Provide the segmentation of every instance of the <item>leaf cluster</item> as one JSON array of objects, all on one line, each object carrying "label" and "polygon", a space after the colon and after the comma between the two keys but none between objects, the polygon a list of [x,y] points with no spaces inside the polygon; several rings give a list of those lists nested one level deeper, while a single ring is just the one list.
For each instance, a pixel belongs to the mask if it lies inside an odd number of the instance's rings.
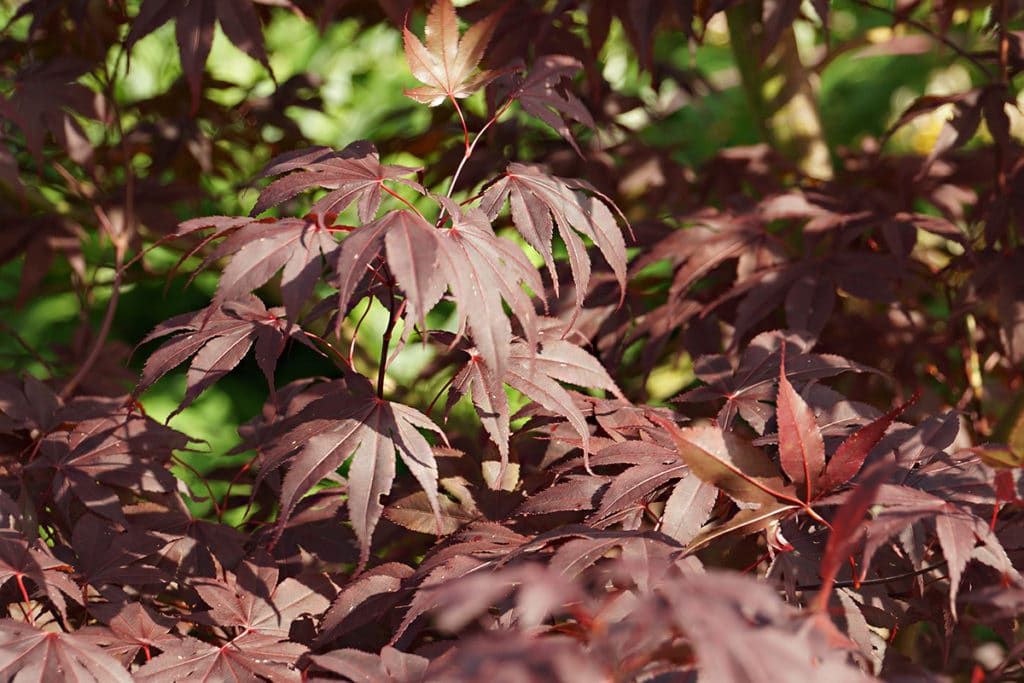
[{"label": "leaf cluster", "polygon": [[[1022,674],[1024,361],[1024,159],[1013,111],[1023,59],[1024,14],[1015,3],[831,3],[471,2],[232,0],[108,2],[29,0],[11,12],[0,47],[0,193],[5,197],[0,247],[5,311],[38,311],[64,295],[79,312],[67,340],[44,340],[1,320],[9,364],[0,379],[0,679],[110,681],[574,681],[1015,680]],[[297,20],[329,33],[346,22],[391,35],[407,61],[409,107],[427,106],[426,126],[384,139],[326,146],[306,139],[299,110],[320,111],[329,92],[312,73],[285,74],[269,36]],[[971,74],[954,94],[922,94],[893,116],[884,135],[836,143],[825,125],[785,129],[786,97],[824,104],[815,72],[916,55]],[[707,50],[728,51],[764,141],[758,145],[725,144],[697,167],[667,134],[688,113],[718,103]],[[214,453],[182,423],[232,377],[263,407],[239,426],[235,449]],[[134,99],[126,94],[143,47],[172,23],[181,77],[162,91]],[[206,72],[217,31],[267,74],[258,88],[214,79]],[[148,311],[149,332],[130,333],[128,301],[154,308],[160,279],[192,285],[173,315]],[[900,135],[940,112],[928,149],[899,148]],[[177,377],[182,388],[165,420],[151,410],[153,391]],[[643,79],[641,87],[614,77],[616,54]],[[691,44],[697,58],[682,62],[666,44]],[[786,84],[773,99],[757,85],[770,76]]]}]

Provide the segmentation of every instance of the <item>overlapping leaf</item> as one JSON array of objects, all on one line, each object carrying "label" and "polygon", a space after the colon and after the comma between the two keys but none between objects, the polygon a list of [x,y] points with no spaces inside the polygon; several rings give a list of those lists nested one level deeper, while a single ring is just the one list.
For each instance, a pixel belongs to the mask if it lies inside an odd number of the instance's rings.
[{"label": "overlapping leaf", "polygon": [[359,140],[336,152],[326,147],[316,147],[280,155],[269,162],[261,173],[261,177],[284,175],[270,184],[260,195],[250,215],[255,216],[311,188],[322,188],[329,191],[314,204],[310,213],[322,215],[340,212],[358,199],[358,216],[363,223],[371,222],[378,212],[385,189],[384,182],[393,181],[422,193],[424,189],[417,183],[404,177],[416,171],[415,168],[381,164],[376,147],[368,141]]},{"label": "overlapping leaf", "polygon": [[569,80],[582,68],[582,64],[576,59],[567,55],[545,55],[538,58],[526,77],[514,93],[523,110],[544,122],[570,143],[577,152],[581,154],[578,144],[566,119],[575,121],[591,129],[596,126],[590,113],[579,99],[564,83]]},{"label": "overlapping leaf", "polygon": [[530,293],[522,285],[534,292],[541,291],[540,278],[523,254],[511,241],[495,236],[486,218],[477,209],[464,213],[451,202],[445,202],[454,217],[454,226],[447,230],[435,229],[420,216],[408,210],[391,211],[372,223],[356,229],[343,241],[337,260],[339,299],[344,309],[368,269],[385,249],[388,267],[400,286],[414,320],[422,325],[426,314],[438,301],[446,289],[450,289],[457,305],[461,329],[467,326],[481,356],[492,370],[500,376],[505,370],[511,343],[511,323],[502,310],[502,301],[506,302],[530,340],[536,341],[537,323]]},{"label": "overlapping leaf", "polygon": [[704,532],[691,541],[691,550],[702,546],[724,533],[753,533],[773,524],[801,509],[810,509],[815,502],[845,486],[858,472],[894,420],[914,399],[869,423],[848,436],[827,460],[822,435],[813,411],[792,387],[784,359],[779,362],[777,416],[779,425],[779,466],[764,452],[730,431],[725,431],[718,424],[681,428],[666,420],[654,418],[671,436],[680,455],[694,475],[726,493],[743,508],[727,522]]},{"label": "overlapping leaf", "polygon": [[126,492],[160,494],[175,491],[176,483],[168,468],[173,450],[186,448],[189,442],[188,437],[149,418],[126,412],[105,417],[84,420],[66,431],[55,432],[42,441],[37,458],[27,468],[28,474],[40,473],[46,480],[52,499],[60,510],[69,511],[75,499],[84,503],[94,512],[110,520],[124,522],[121,497]]},{"label": "overlapping leaf", "polygon": [[783,347],[780,368],[779,384],[776,408],[776,416],[779,428],[779,459],[783,470],[796,487],[804,491],[804,500],[809,502],[815,495],[825,464],[825,445],[813,411],[794,389],[786,374],[785,361],[785,347]]},{"label": "overlapping leaf", "polygon": [[576,231],[593,241],[609,264],[624,296],[627,259],[625,241],[612,210],[603,200],[574,189],[567,182],[527,165],[512,163],[501,178],[486,190],[481,200],[481,208],[493,221],[508,200],[511,207],[512,221],[527,243],[541,254],[549,271],[555,291],[559,290],[552,249],[553,232],[555,224],[568,251],[569,262],[576,289],[576,306],[581,308],[588,289],[591,273],[591,263],[585,244]]},{"label": "overlapping leaf", "polygon": [[229,301],[240,300],[269,281],[277,272],[281,270],[281,293],[287,317],[293,322],[297,320],[303,306],[309,299],[323,271],[323,260],[332,261],[338,245],[330,228],[321,221],[311,217],[302,219],[292,218],[255,220],[243,217],[212,217],[187,221],[181,224],[177,237],[188,235],[209,227],[215,227],[215,232],[205,240],[224,238],[194,272],[198,272],[230,254],[231,259],[223,270],[212,302],[215,307]]},{"label": "overlapping leaf", "polygon": [[42,160],[42,147],[47,131],[66,149],[70,158],[80,164],[90,164],[94,151],[85,132],[73,113],[101,120],[104,116],[101,97],[77,81],[89,70],[88,64],[77,59],[59,58],[26,68],[16,78],[12,92],[0,101],[0,116],[16,124],[24,132],[26,145],[39,165]]},{"label": "overlapping leaf", "polygon": [[171,334],[176,335],[153,352],[147,360],[135,392],[139,395],[160,378],[192,356],[188,373],[186,394],[175,413],[184,409],[201,393],[237,366],[254,345],[257,362],[272,389],[277,360],[289,338],[307,345],[311,345],[298,328],[291,326],[281,316],[282,310],[269,309],[254,295],[246,295],[221,306],[213,305],[200,311],[179,315],[160,324],[144,338],[140,344]]},{"label": "overlapping leaf", "polygon": [[149,661],[135,673],[134,680],[139,683],[176,683],[183,680],[227,681],[249,681],[268,680],[297,683],[303,679],[293,665],[308,649],[296,643],[283,641],[280,637],[249,632],[245,632],[221,646],[213,645],[187,636],[174,646]]},{"label": "overlapping leaf", "polygon": [[0,679],[8,681],[52,681],[73,680],[85,683],[130,683],[134,679],[119,662],[97,647],[73,634],[41,631],[30,625],[3,618],[0,622]]},{"label": "overlapping leaf", "polygon": [[349,518],[361,544],[361,565],[365,565],[369,557],[371,537],[384,509],[379,497],[390,492],[395,473],[395,453],[415,477],[426,494],[434,511],[439,529],[441,524],[437,488],[437,465],[430,444],[418,430],[441,432],[431,420],[409,406],[377,399],[367,385],[353,395],[332,395],[314,402],[301,415],[303,420],[268,449],[267,462],[261,476],[287,462],[288,466],[281,488],[279,525],[287,520],[301,497],[351,458],[347,481]]},{"label": "overlapping leaf", "polygon": [[176,34],[182,69],[188,82],[192,100],[192,112],[196,112],[201,97],[202,75],[212,45],[217,23],[233,44],[272,73],[264,45],[262,28],[252,0],[192,0],[183,3],[178,0],[144,0],[126,38],[126,47],[130,50],[135,43],[172,19],[176,19]]},{"label": "overlapping leaf", "polygon": [[105,626],[97,625],[86,627],[76,633],[85,641],[104,648],[107,653],[115,656],[126,665],[132,663],[140,650],[153,648],[164,650],[176,646],[179,636],[168,633],[176,623],[174,619],[155,613],[138,601],[121,604],[109,603],[90,606],[90,612],[104,622]]},{"label": "overlapping leaf", "polygon": [[468,391],[472,391],[474,403],[489,435],[499,448],[503,463],[507,462],[509,411],[508,401],[501,388],[504,383],[530,398],[544,408],[566,419],[579,437],[585,454],[589,454],[590,430],[586,422],[586,417],[571,395],[559,382],[592,388],[604,389],[623,399],[616,384],[597,360],[583,349],[559,336],[557,326],[553,327],[549,319],[540,336],[540,347],[534,350],[520,338],[512,342],[504,376],[498,375],[486,362],[472,356],[469,361],[454,377],[448,400],[449,407]]},{"label": "overlapping leaf", "polygon": [[776,392],[775,387],[781,362],[781,344],[786,344],[788,360],[787,379],[804,381],[829,377],[846,372],[869,372],[870,368],[835,355],[810,353],[809,346],[801,337],[789,334],[782,336],[777,332],[765,332],[754,338],[742,353],[738,367],[734,367],[726,356],[703,356],[694,363],[694,373],[707,385],[687,391],[674,400],[684,402],[704,401],[725,398],[726,402],[718,414],[718,423],[724,429],[728,429],[738,414],[760,433],[764,431],[765,423],[774,414],[770,402]]},{"label": "overlapping leaf", "polygon": [[245,631],[286,639],[293,621],[303,615],[318,617],[330,605],[326,585],[320,588],[325,592],[319,592],[310,584],[310,577],[304,577],[305,582],[289,577],[278,582],[279,573],[276,567],[247,562],[242,564],[236,572],[228,573],[222,580],[204,579],[196,582],[195,587],[200,596],[210,609],[201,615],[204,620],[214,625],[239,627]]}]

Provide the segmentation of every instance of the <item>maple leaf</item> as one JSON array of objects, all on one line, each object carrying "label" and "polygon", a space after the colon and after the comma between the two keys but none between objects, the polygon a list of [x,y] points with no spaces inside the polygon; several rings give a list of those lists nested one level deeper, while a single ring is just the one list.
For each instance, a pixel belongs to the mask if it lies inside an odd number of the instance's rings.
[{"label": "maple leaf", "polygon": [[404,564],[391,562],[374,567],[355,577],[340,590],[336,598],[324,615],[315,645],[321,646],[358,629],[366,629],[370,624],[379,620],[381,614],[386,613],[407,596],[408,591],[403,588],[403,582],[413,575],[413,569]]},{"label": "maple leaf", "polygon": [[335,268],[341,309],[346,310],[354,292],[370,266],[385,248],[388,266],[409,302],[410,315],[423,326],[426,313],[439,301],[445,290],[450,288],[458,306],[460,329],[466,324],[482,357],[499,374],[504,371],[511,341],[511,324],[502,309],[502,300],[507,303],[529,339],[536,340],[537,322],[530,295],[521,287],[523,283],[534,292],[541,291],[540,278],[520,250],[510,240],[496,237],[486,217],[478,210],[461,211],[451,202],[444,202],[455,217],[452,229],[439,230],[410,210],[391,211],[372,223],[353,230],[342,243]]},{"label": "maple leaf", "polygon": [[120,596],[119,586],[165,585],[171,578],[165,571],[144,563],[154,548],[152,540],[135,530],[120,532],[106,520],[95,514],[85,513],[77,522],[73,530],[71,541],[77,556],[75,567],[79,580],[92,586],[101,594],[116,598]]},{"label": "maple leaf", "polygon": [[581,61],[566,55],[544,55],[538,57],[528,74],[513,92],[513,96],[518,100],[524,111],[539,119],[556,131],[582,156],[578,143],[565,119],[571,119],[593,130],[595,123],[590,113],[576,95],[567,88],[563,87],[565,81],[570,80],[582,67]]},{"label": "maple leaf", "polygon": [[724,431],[713,425],[679,428],[667,421],[661,421],[675,441],[680,455],[696,476],[720,489],[738,502],[762,505],[770,505],[777,501],[799,504],[793,488],[783,480],[776,466],[765,453],[734,433]]},{"label": "maple leaf", "polygon": [[[444,292],[445,285],[438,268],[438,237],[435,229],[420,216],[408,210],[393,210],[369,224],[354,229],[342,243],[335,266],[337,277],[334,283],[339,292],[338,300],[341,311],[346,312],[359,283],[364,279],[370,266],[380,257],[382,251],[387,248],[387,260],[408,301],[411,314],[421,321],[429,310],[439,301]],[[336,322],[336,334],[340,329],[343,317],[339,315]]]},{"label": "maple leaf", "polygon": [[66,513],[70,511],[72,500],[77,499],[107,519],[125,523],[120,497],[125,492],[162,494],[177,490],[175,479],[167,468],[173,450],[186,448],[190,440],[186,436],[147,417],[121,410],[105,417],[84,420],[65,431],[56,431],[47,436],[40,445],[38,457],[26,466],[26,473],[34,477],[37,472],[44,477],[58,508]]},{"label": "maple leaf", "polygon": [[81,592],[79,586],[66,575],[69,569],[67,564],[53,556],[51,549],[38,539],[30,544],[22,535],[12,531],[0,532],[0,587],[12,578],[21,583],[24,578],[30,579],[62,615],[65,611],[66,605],[62,592],[77,601],[81,601]]},{"label": "maple leaf", "polygon": [[186,395],[171,416],[183,410],[201,393],[237,366],[251,348],[255,347],[256,360],[272,391],[275,387],[273,378],[277,361],[289,338],[315,349],[301,331],[280,317],[282,309],[267,309],[256,296],[248,294],[235,301],[176,316],[160,324],[141,341],[139,345],[169,334],[177,334],[152,353],[147,360],[134,393],[140,395],[160,378],[190,357],[194,356],[188,371]]},{"label": "maple leaf", "polygon": [[196,618],[212,625],[237,627],[243,631],[287,639],[292,623],[302,615],[319,616],[329,606],[329,598],[320,591],[328,592],[322,576],[317,580],[310,576],[302,577],[302,581],[290,577],[278,582],[278,571],[276,567],[246,561],[221,579],[200,579],[193,584],[202,599],[211,608],[206,612],[197,614]]},{"label": "maple leaf", "polygon": [[310,656],[310,659],[321,668],[344,676],[355,683],[418,683],[425,680],[424,676],[430,660],[424,657],[409,653],[404,653],[390,646],[385,646],[378,655],[349,648],[336,650],[323,654]]},{"label": "maple leaf", "polygon": [[[837,643],[826,638],[821,626],[811,619],[800,618],[794,608],[782,602],[771,586],[735,572],[710,571],[705,574],[691,574],[660,587],[657,593],[669,602],[673,621],[688,635],[697,656],[701,679],[718,683],[731,683],[735,681],[760,681],[778,683],[793,680],[806,680],[821,675],[832,681],[867,683],[874,680],[847,661],[848,644],[843,640]],[[749,652],[772,652],[770,660],[749,657]]]},{"label": "maple leaf", "polygon": [[577,681],[594,681],[609,680],[610,674],[594,654],[569,636],[553,634],[540,638],[517,632],[502,632],[491,631],[461,639],[447,656],[428,670],[433,679],[454,683],[472,683],[489,680],[542,681],[553,683],[573,683]]},{"label": "maple leaf", "polygon": [[176,34],[182,70],[190,88],[193,116],[198,110],[201,94],[203,72],[213,41],[217,22],[225,34],[236,47],[261,64],[273,78],[273,74],[264,46],[262,27],[251,0],[192,0],[183,3],[178,0],[144,0],[125,40],[125,47],[129,51],[138,41],[172,19],[176,19]]},{"label": "maple leaf", "polygon": [[[383,514],[391,522],[410,530],[426,534],[433,534],[437,532],[437,522],[436,515],[429,497],[425,492],[419,491],[396,501],[383,510]],[[441,535],[450,535],[466,524],[477,518],[458,503],[442,495],[438,500],[441,514]]]},{"label": "maple leaf", "polygon": [[415,477],[428,497],[440,530],[441,516],[437,490],[437,465],[430,444],[417,430],[424,429],[445,436],[429,418],[411,407],[378,399],[364,379],[351,385],[352,394],[338,393],[313,402],[301,414],[301,422],[267,449],[267,460],[260,474],[261,479],[287,461],[288,470],[281,485],[279,527],[288,519],[299,499],[314,486],[351,458],[347,481],[349,517],[360,542],[360,568],[368,562],[372,535],[384,508],[379,498],[390,491],[395,475],[395,452]]},{"label": "maple leaf", "polygon": [[672,400],[682,402],[691,402],[725,398],[726,402],[718,414],[718,423],[724,429],[729,428],[738,413],[759,433],[763,433],[767,421],[773,412],[770,402],[775,393],[774,383],[777,379],[781,360],[781,345],[786,344],[789,360],[788,379],[808,380],[829,377],[845,372],[873,372],[870,368],[836,355],[809,353],[810,345],[804,338],[792,333],[765,332],[754,338],[742,353],[738,367],[733,365],[725,355],[701,356],[694,364],[694,372],[707,386],[691,389]]},{"label": "maple leaf", "polygon": [[502,460],[502,469],[507,464],[509,431],[509,405],[501,385],[507,384],[545,408],[566,418],[579,437],[586,457],[590,450],[590,431],[584,414],[571,395],[559,382],[563,382],[583,387],[604,389],[625,400],[618,387],[601,364],[585,350],[561,337],[561,322],[545,318],[540,333],[540,347],[535,349],[517,337],[511,344],[504,375],[500,375],[470,349],[470,359],[453,379],[447,403],[448,410],[468,391],[472,391],[474,404],[489,435],[498,447]]},{"label": "maple leaf", "polygon": [[718,495],[717,489],[697,476],[685,476],[677,482],[665,503],[664,511],[660,521],[659,530],[684,545],[691,543],[710,516]]},{"label": "maple leaf", "polygon": [[[680,428],[668,420],[657,417],[651,418],[667,431],[693,475],[724,492],[744,508],[727,521],[705,531],[689,542],[690,553],[726,533],[753,533],[765,528],[777,527],[780,521],[802,509],[812,513],[812,504],[834,504],[844,499],[827,497],[845,485],[855,476],[894,420],[916,397],[850,434],[825,463],[825,451],[818,452],[816,444],[824,442],[814,415],[789,384],[784,366],[780,361],[780,439],[779,444],[781,468],[764,452],[733,432],[725,431],[718,424]],[[801,500],[798,483],[803,484],[804,496]]]},{"label": "maple leaf", "polygon": [[370,142],[359,139],[337,152],[325,147],[316,147],[283,154],[271,160],[264,168],[259,177],[267,177],[288,174],[274,181],[262,191],[250,215],[255,216],[311,188],[324,188],[328,193],[314,203],[310,213],[322,215],[340,212],[358,199],[358,215],[363,224],[372,221],[381,205],[382,192],[386,191],[385,181],[394,181],[424,194],[425,190],[420,184],[403,177],[415,172],[416,168],[394,165],[382,165],[376,147]]},{"label": "maple leaf", "polygon": [[776,416],[779,427],[779,458],[782,469],[798,489],[803,488],[805,493],[804,500],[809,502],[817,493],[816,489],[825,468],[825,445],[813,411],[794,389],[786,374],[785,361],[785,346],[783,346],[780,364],[779,384],[776,409]]},{"label": "maple leaf", "polygon": [[72,114],[77,114],[100,120],[105,119],[101,97],[77,81],[89,70],[88,64],[73,58],[58,58],[28,67],[16,76],[13,91],[0,101],[0,115],[16,124],[24,132],[26,145],[40,167],[42,166],[42,145],[47,131],[65,148],[70,158],[80,164],[87,165],[92,161],[93,148],[80,124]]},{"label": "maple leaf", "polygon": [[308,650],[300,644],[285,641],[276,636],[245,632],[221,646],[206,643],[188,636],[149,661],[135,673],[134,680],[139,683],[174,683],[178,681],[194,679],[212,681],[252,681],[267,680],[297,683],[303,679],[293,665]]},{"label": "maple leaf", "polygon": [[313,217],[254,220],[243,217],[218,217],[191,219],[183,223],[174,237],[183,237],[209,227],[217,229],[203,243],[216,238],[225,238],[193,272],[192,278],[212,264],[229,255],[234,255],[221,274],[212,304],[216,308],[228,301],[244,299],[249,293],[266,284],[273,275],[281,270],[281,294],[288,320],[296,322],[303,306],[311,296],[323,270],[322,259],[333,260],[338,245],[331,228]]},{"label": "maple leaf", "polygon": [[125,507],[125,513],[132,529],[144,529],[153,542],[159,554],[160,566],[165,567],[181,579],[187,577],[214,576],[225,568],[235,567],[245,555],[243,544],[246,538],[236,529],[224,524],[194,519],[183,510],[184,506],[167,507],[148,502],[138,505]]},{"label": "maple leaf", "polygon": [[0,623],[0,679],[11,681],[35,680],[42,681],[75,680],[84,683],[130,683],[133,679],[126,669],[114,658],[75,634],[42,631],[32,626],[4,618]]},{"label": "maple leaf", "polygon": [[154,612],[148,607],[138,602],[121,603],[97,603],[89,606],[90,613],[106,624],[105,626],[88,626],[79,630],[76,635],[85,641],[103,647],[106,652],[115,656],[126,666],[133,662],[138,652],[144,649],[147,653],[152,648],[166,650],[177,644],[180,636],[169,634],[170,629],[177,623],[175,619]]},{"label": "maple leaf", "polygon": [[489,42],[500,17],[500,12],[493,14],[471,26],[460,39],[457,16],[451,0],[436,0],[432,6],[425,25],[426,46],[405,26],[403,30],[403,39],[407,61],[414,76],[425,85],[405,90],[405,94],[415,100],[433,107],[450,98],[465,98],[497,77],[498,73],[488,70],[472,73],[479,63]]},{"label": "maple leaf", "polygon": [[[453,217],[453,228],[441,232],[439,256],[445,267],[451,290],[458,305],[459,327],[468,326],[476,347],[488,366],[500,377],[504,373],[511,348],[512,333],[508,316],[496,314],[505,302],[518,322],[528,343],[532,346],[536,345],[539,327],[531,295],[537,296],[544,290],[540,276],[518,246],[509,239],[496,236],[485,214],[477,208],[464,210],[448,199],[442,202]],[[501,385],[489,385],[489,389],[496,390]]]},{"label": "maple leaf", "polygon": [[584,194],[579,188],[593,190],[578,182],[574,184],[541,172],[538,168],[512,162],[501,177],[484,192],[480,206],[492,221],[509,201],[513,224],[528,244],[541,254],[551,276],[556,295],[559,289],[552,249],[553,226],[557,224],[561,238],[567,249],[570,267],[576,289],[576,309],[581,309],[588,289],[591,272],[591,263],[584,243],[575,231],[580,232],[594,242],[612,269],[620,289],[620,302],[625,293],[627,255],[624,238],[609,205],[601,198]]}]

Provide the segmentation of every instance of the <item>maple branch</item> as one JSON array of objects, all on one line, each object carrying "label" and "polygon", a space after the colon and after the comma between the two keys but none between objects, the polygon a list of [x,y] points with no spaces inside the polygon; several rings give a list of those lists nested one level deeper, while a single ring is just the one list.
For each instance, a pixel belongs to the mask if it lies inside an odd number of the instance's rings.
[{"label": "maple branch", "polygon": [[[2,330],[7,334],[19,345],[37,362],[43,366],[52,378],[58,376],[58,372],[51,362],[47,359],[15,330],[5,323],[0,322],[0,330]],[[11,352],[10,356],[16,357],[15,353]]]},{"label": "maple branch", "polygon": [[[219,510],[217,520],[223,522],[223,513],[227,511],[228,507],[228,503],[234,486],[246,472],[250,470],[260,455],[258,451],[235,474],[229,483],[222,500],[222,504]],[[246,507],[245,514],[247,515],[251,509],[252,505],[252,498],[255,494],[254,490]]]},{"label": "maple branch", "polygon": [[397,313],[394,294],[394,285],[389,273],[389,282],[388,286],[389,302],[389,316],[387,326],[382,338],[382,346],[378,371],[376,392],[379,399],[383,399],[384,395],[384,381],[390,343],[397,317]]},{"label": "maple branch", "polygon": [[351,358],[347,358],[331,345],[329,341],[322,337],[310,331],[303,329],[302,331],[306,337],[318,342],[325,346],[330,352],[346,366],[350,368],[352,367]]},{"label": "maple branch", "polygon": [[379,184],[382,189],[389,194],[405,204],[421,218],[426,219],[414,204],[385,185],[382,180]]},{"label": "maple branch", "polygon": [[67,399],[91,370],[99,358],[111,329],[114,317],[118,306],[124,269],[124,260],[125,244],[121,240],[115,246],[115,276],[109,301],[99,330],[88,355],[72,377],[60,391],[59,396],[63,399]]},{"label": "maple branch", "polygon": [[[476,146],[483,135],[489,128],[501,118],[515,100],[514,95],[509,95],[502,107],[494,114],[474,136],[472,142],[467,144],[464,154],[451,179],[445,196],[450,198],[452,195],[457,182],[466,163],[474,152]],[[446,214],[446,209],[443,205],[435,225],[440,227]],[[461,118],[462,114],[455,105]]]},{"label": "maple branch", "polygon": [[876,5],[868,0],[854,0],[855,3],[867,8],[887,14],[896,22],[911,26],[921,31],[933,39],[941,42],[982,71],[988,77],[992,79],[993,75],[986,65],[946,36],[935,32],[925,24],[917,20],[899,14],[890,8]]},{"label": "maple branch", "polygon": [[[914,577],[925,574],[933,570],[941,568],[947,564],[947,560],[942,560],[935,563],[928,565],[917,570],[905,572],[899,574],[871,579],[860,580],[852,579],[832,582],[832,588],[857,588],[863,586],[883,585],[891,582]],[[798,591],[814,591],[821,590],[825,585],[824,583],[799,585],[794,588]]]},{"label": "maple branch", "polygon": [[429,417],[438,400],[441,396],[452,384],[455,378],[455,374],[453,374],[438,391],[424,412]]},{"label": "maple branch", "polygon": [[195,477],[197,481],[201,482],[208,494],[210,502],[214,509],[214,513],[219,521],[223,517],[223,512],[220,508],[210,485],[206,478],[196,469],[177,454],[172,453],[171,458],[174,462],[183,467],[187,470]]},{"label": "maple branch", "polygon": [[30,625],[35,626],[35,618],[32,610],[32,606],[30,598],[24,582],[24,574],[18,571],[15,575],[18,586],[24,603],[23,612],[27,619]]},{"label": "maple branch", "polygon": [[452,102],[455,110],[460,120],[464,134],[464,158],[470,154],[471,145],[470,144],[468,127],[460,106],[459,105],[456,98],[449,92],[449,98]]},{"label": "maple branch", "polygon": [[[122,115],[113,92],[114,80],[108,72],[106,76],[106,85],[119,138],[125,176],[125,197],[121,228],[117,230],[101,206],[94,203],[93,210],[103,228],[107,231],[115,250],[115,276],[112,285],[111,294],[103,320],[88,356],[59,394],[62,399],[68,398],[91,370],[99,358],[111,329],[114,317],[118,306],[125,268],[125,258],[134,221],[134,207],[135,177],[131,165],[132,156],[129,152],[122,120]],[[60,164],[55,164],[59,171],[64,171]]]}]

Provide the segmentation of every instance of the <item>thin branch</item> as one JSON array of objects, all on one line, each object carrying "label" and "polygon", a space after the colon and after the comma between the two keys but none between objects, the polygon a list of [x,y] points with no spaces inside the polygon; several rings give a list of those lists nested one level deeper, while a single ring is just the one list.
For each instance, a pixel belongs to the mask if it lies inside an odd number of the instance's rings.
[{"label": "thin branch", "polygon": [[394,293],[394,285],[389,282],[389,287],[388,291],[389,295],[389,316],[388,323],[382,338],[382,346],[378,370],[377,385],[376,389],[378,398],[383,400],[384,394],[384,384],[389,348],[393,331],[396,323],[397,313],[396,303]]},{"label": "thin branch", "polygon": [[[885,577],[881,577],[873,579],[836,581],[832,583],[832,588],[855,588],[863,586],[884,585],[896,581],[911,578],[925,574],[933,570],[941,568],[947,564],[947,560],[943,560],[916,570],[902,573]],[[796,585],[795,590],[800,591],[817,591],[822,589],[824,584],[817,584]]]},{"label": "thin branch", "polygon": [[965,59],[973,64],[991,79],[994,75],[986,64],[957,44],[947,36],[937,33],[925,24],[912,18],[900,15],[893,9],[876,5],[867,0],[853,0],[859,5],[888,15],[896,21],[918,29],[930,37],[941,42]]},{"label": "thin branch", "polygon": [[[515,100],[514,94],[510,94],[507,100],[502,106],[485,124],[474,136],[472,142],[467,144],[464,154],[451,179],[445,196],[450,198],[466,163],[473,153],[478,143],[484,134],[508,109]],[[441,225],[446,214],[446,209],[443,205],[435,225]],[[461,119],[462,115],[456,103],[457,110]]]},{"label": "thin branch", "polygon": [[116,266],[115,277],[111,293],[101,326],[88,355],[74,375],[60,391],[60,397],[65,400],[72,395],[77,387],[91,370],[102,352],[112,325],[119,301],[123,274],[124,247],[119,244],[116,248]]}]

